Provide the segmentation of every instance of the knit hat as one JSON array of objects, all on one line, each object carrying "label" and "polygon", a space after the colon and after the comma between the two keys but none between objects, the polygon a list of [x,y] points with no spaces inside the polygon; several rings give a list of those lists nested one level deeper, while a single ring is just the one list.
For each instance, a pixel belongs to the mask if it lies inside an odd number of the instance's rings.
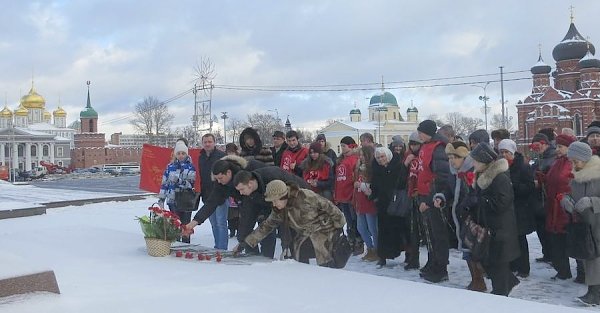
[{"label": "knit hat", "polygon": [[276,131],[274,132],[272,137],[277,138],[285,138],[285,134],[281,131]]},{"label": "knit hat", "polygon": [[484,129],[478,129],[473,132],[468,138],[469,143],[473,142],[475,144],[484,143],[489,144],[490,140],[488,132]]},{"label": "knit hat", "polygon": [[433,137],[436,134],[437,130],[437,124],[432,120],[423,120],[419,125],[417,129],[418,131]]},{"label": "knit hat", "polygon": [[512,153],[513,154],[515,153],[517,149],[516,144],[513,140],[509,139],[504,139],[500,141],[498,145],[498,150],[506,150]]},{"label": "knit hat", "polygon": [[572,143],[577,140],[576,137],[568,135],[562,134],[555,137],[556,144],[559,144],[567,147]]},{"label": "knit hat", "polygon": [[355,140],[351,137],[350,136],[346,136],[342,138],[340,142],[341,143],[345,144],[349,146],[352,145],[356,145],[356,144]]},{"label": "knit hat", "polygon": [[573,159],[579,160],[584,162],[588,162],[591,159],[592,155],[592,151],[590,147],[590,146],[585,143],[577,141],[575,141],[569,145],[567,154],[568,158]]},{"label": "knit hat", "polygon": [[469,155],[469,151],[467,146],[464,142],[456,141],[457,142],[449,143],[446,145],[445,152],[447,155],[452,154],[457,156],[461,158],[465,158]]},{"label": "knit hat", "polygon": [[265,192],[265,201],[271,202],[275,200],[278,200],[282,198],[288,194],[288,188],[287,186],[283,181],[279,180],[273,180],[267,184]]},{"label": "knit hat", "polygon": [[183,141],[180,140],[176,142],[174,149],[174,153],[175,155],[179,152],[186,152],[184,153],[188,154],[188,148]]},{"label": "knit hat", "polygon": [[326,141],[326,138],[324,134],[321,134],[317,135],[315,142],[316,141],[317,141],[321,140]]},{"label": "knit hat", "polygon": [[540,133],[536,133],[533,137],[532,139],[532,143],[538,142],[542,143],[549,144],[550,142],[548,138],[545,134]]},{"label": "knit hat", "polygon": [[488,143],[479,143],[471,152],[470,154],[473,159],[478,162],[488,164],[496,160],[497,160],[498,156],[497,154],[491,147]]},{"label": "knit hat", "polygon": [[405,145],[404,141],[400,135],[396,135],[392,137],[392,142],[390,143],[390,147],[403,146]]},{"label": "knit hat", "polygon": [[587,137],[592,134],[595,133],[600,133],[600,127],[596,126],[594,126],[587,128],[586,135],[586,137]]},{"label": "knit hat", "polygon": [[322,153],[323,151],[322,144],[318,142],[314,142],[310,144],[309,151],[310,152]]},{"label": "knit hat", "polygon": [[410,134],[409,139],[409,145],[411,141],[419,144],[422,144],[422,140],[419,138],[418,133],[419,132],[414,132]]}]

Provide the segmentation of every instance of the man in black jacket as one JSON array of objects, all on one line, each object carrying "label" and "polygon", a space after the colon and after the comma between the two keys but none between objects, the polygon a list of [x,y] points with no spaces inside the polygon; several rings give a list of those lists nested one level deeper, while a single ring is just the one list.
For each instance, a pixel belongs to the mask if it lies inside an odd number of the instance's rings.
[{"label": "man in black jacket", "polygon": [[281,167],[281,162],[282,156],[284,151],[287,150],[288,146],[285,140],[285,134],[281,131],[275,131],[273,135],[273,147],[271,147],[271,150],[273,155],[274,165],[278,167]]},{"label": "man in black jacket", "polygon": [[[206,202],[216,182],[212,181],[211,174],[211,170],[214,163],[226,155],[225,153],[215,148],[215,139],[214,135],[209,133],[202,136],[202,142],[203,148],[200,153],[198,162],[201,181],[201,191],[200,195],[203,202]],[[210,221],[215,242],[214,248],[224,250],[228,248],[227,224],[228,206],[228,200],[225,200],[222,204],[217,207],[214,213],[210,215],[209,220]]]},{"label": "man in black jacket", "polygon": [[[274,166],[269,166],[257,169],[251,172],[243,170],[239,171],[233,178],[233,185],[237,189],[241,196],[240,219],[240,224],[238,236],[238,241],[241,242],[253,231],[255,224],[260,223],[270,215],[272,206],[271,203],[265,201],[264,197],[266,185],[273,180],[281,180],[285,182],[293,182],[297,184],[302,188],[309,188],[308,184],[299,177]],[[275,247],[275,233],[271,233],[260,242],[261,248],[261,252],[263,256],[273,258]]]},{"label": "man in black jacket", "polygon": [[[193,233],[193,228],[202,223],[212,215],[216,210],[218,206],[223,204],[230,196],[239,201],[240,195],[233,185],[233,176],[238,172],[243,169],[251,171],[266,166],[264,163],[256,160],[247,160],[239,156],[231,155],[222,158],[214,163],[212,169],[212,173],[215,177],[216,181],[206,201],[203,201],[203,205],[198,211],[191,222],[187,224],[183,235]],[[195,207],[199,206],[199,202],[197,202]]]}]

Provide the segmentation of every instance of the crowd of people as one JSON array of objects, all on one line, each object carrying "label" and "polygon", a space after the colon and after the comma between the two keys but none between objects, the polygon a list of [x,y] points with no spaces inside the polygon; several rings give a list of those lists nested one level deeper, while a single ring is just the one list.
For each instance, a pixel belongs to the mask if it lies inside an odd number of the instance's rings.
[{"label": "crowd of people", "polygon": [[[213,227],[216,249],[227,249],[227,220],[229,216],[230,237],[236,236],[239,244],[234,248],[235,252],[259,253],[273,259],[277,235],[281,238],[282,256],[306,263],[313,257],[320,266],[341,267],[335,257],[337,238],[344,228],[353,254],[380,267],[405,253],[404,270],[419,270],[423,280],[436,283],[448,280],[449,249],[461,250],[472,279],[466,289],[482,292],[489,290],[484,277],[491,279],[491,293],[507,296],[520,280],[530,275],[530,258],[527,235],[536,232],[542,247],[542,254],[533,261],[549,263],[557,271],[553,279],[563,280],[572,278],[569,258],[578,258],[575,282],[587,284],[588,292],[579,300],[592,305],[600,304],[600,249],[593,248],[600,239],[600,122],[594,122],[586,128],[585,137],[576,138],[571,129],[562,129],[558,135],[554,129],[544,129],[537,133],[528,147],[518,147],[507,130],[476,130],[466,138],[457,137],[450,124],[439,127],[433,120],[424,120],[406,141],[395,135],[387,148],[376,143],[370,133],[361,134],[359,146],[352,137],[343,137],[339,143],[339,155],[333,150],[323,134],[307,146],[300,144],[296,131],[273,133],[273,148],[263,146],[258,133],[249,127],[239,137],[239,147],[229,143],[225,153],[214,148],[214,135],[204,134],[200,165],[202,206],[191,220],[190,212],[180,212],[172,199],[173,190],[194,186],[190,176],[194,169],[187,155],[187,143],[176,143],[175,158],[165,172],[159,198],[188,222],[181,240],[188,241],[194,227],[208,219]],[[574,223],[584,223],[587,228],[587,238],[573,237]],[[584,240],[591,241],[585,257],[575,257]],[[423,245],[427,251],[427,262],[421,267],[419,253]]]}]

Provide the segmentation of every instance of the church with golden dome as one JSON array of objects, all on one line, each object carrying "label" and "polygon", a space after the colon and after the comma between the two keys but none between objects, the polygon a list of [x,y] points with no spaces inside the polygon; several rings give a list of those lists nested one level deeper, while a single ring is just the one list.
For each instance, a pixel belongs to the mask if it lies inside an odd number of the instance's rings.
[{"label": "church with golden dome", "polygon": [[75,130],[67,127],[67,112],[59,105],[51,114],[46,108],[46,100],[36,91],[33,82],[29,93],[21,97],[18,107],[12,110],[6,104],[0,112],[0,165],[27,171],[40,165],[42,161],[66,167],[70,165],[70,151],[73,146]]}]

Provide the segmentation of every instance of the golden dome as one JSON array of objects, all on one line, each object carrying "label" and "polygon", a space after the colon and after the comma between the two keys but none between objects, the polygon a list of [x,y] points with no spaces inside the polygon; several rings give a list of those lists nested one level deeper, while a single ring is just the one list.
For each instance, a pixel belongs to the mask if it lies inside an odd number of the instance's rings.
[{"label": "golden dome", "polygon": [[51,120],[52,116],[50,112],[46,111],[45,110],[43,114],[43,118],[46,122],[47,119],[47,121]]},{"label": "golden dome", "polygon": [[53,115],[56,117],[66,117],[67,114],[66,111],[59,106],[56,110],[53,111]]},{"label": "golden dome", "polygon": [[23,106],[23,104],[21,104],[15,112],[14,111],[15,116],[28,116],[28,109]]},{"label": "golden dome", "polygon": [[45,105],[45,99],[35,91],[34,87],[32,86],[28,94],[22,97],[20,102],[25,108],[32,109],[44,109]]},{"label": "golden dome", "polygon": [[0,111],[0,118],[11,118],[13,114],[11,110],[5,105],[4,109]]}]

